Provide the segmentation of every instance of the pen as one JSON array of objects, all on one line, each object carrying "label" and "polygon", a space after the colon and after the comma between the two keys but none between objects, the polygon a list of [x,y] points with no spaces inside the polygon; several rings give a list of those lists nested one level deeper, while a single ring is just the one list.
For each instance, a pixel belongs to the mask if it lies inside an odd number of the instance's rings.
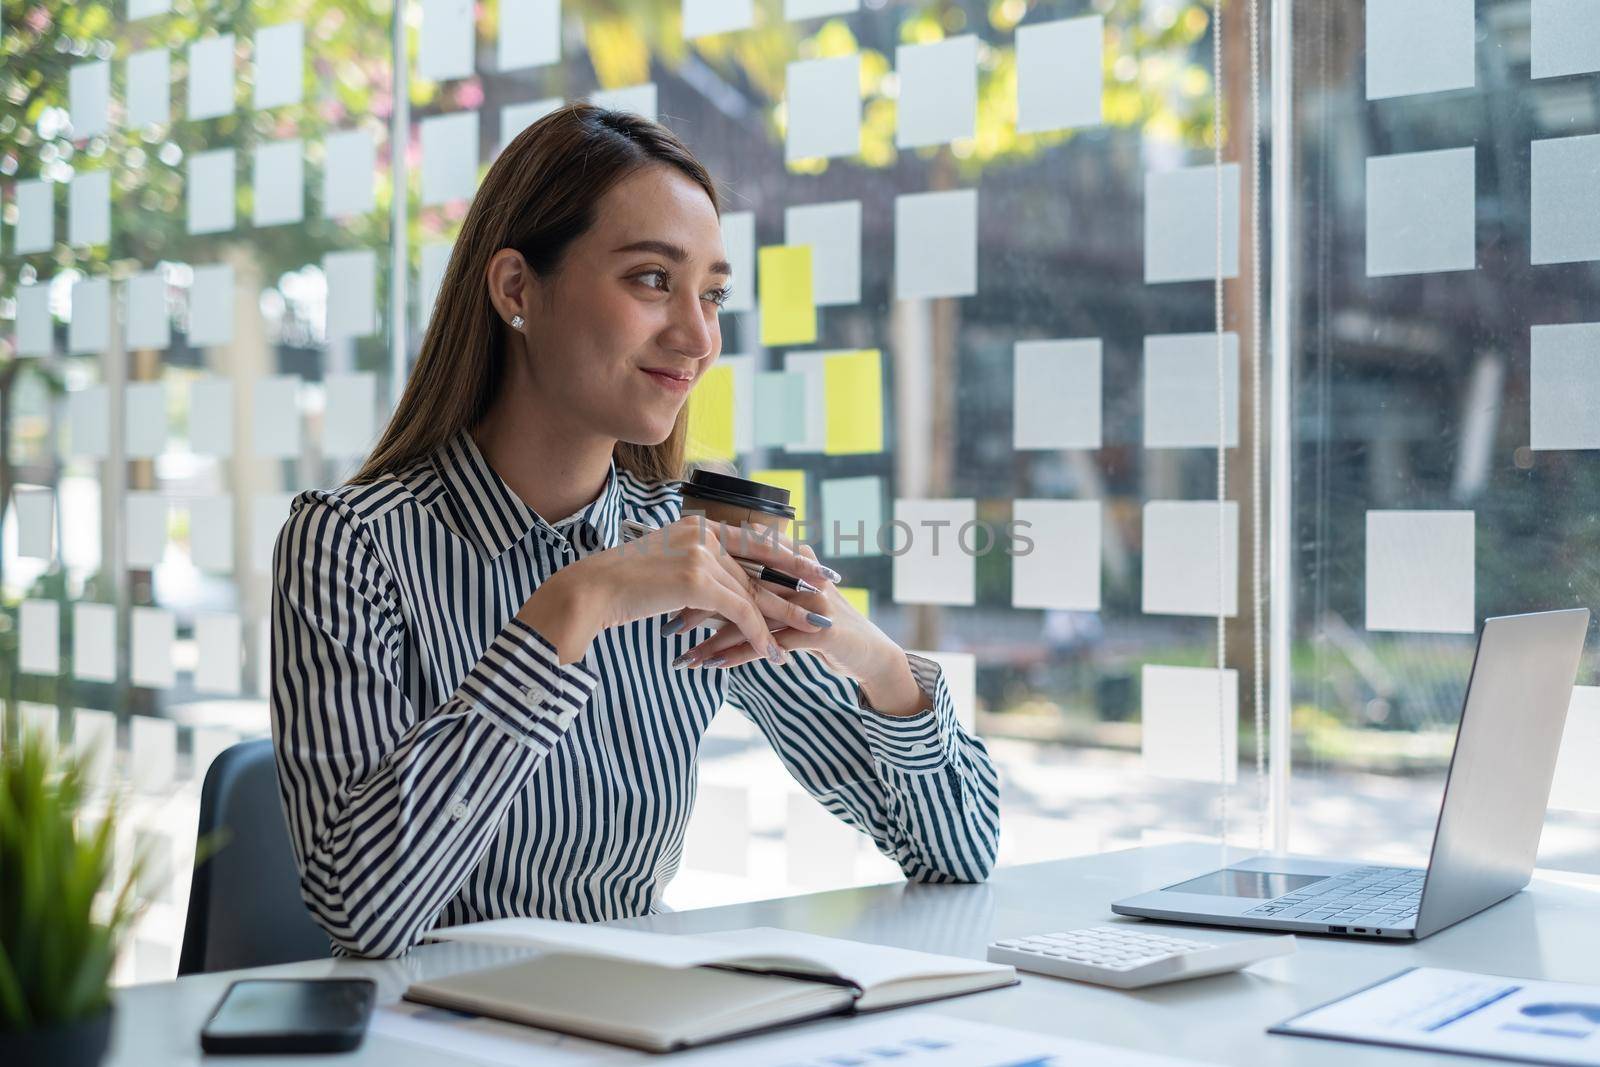
[{"label": "pen", "polygon": [[[812,593],[821,592],[820,588],[802,579],[756,561],[734,556],[746,573],[759,580],[769,582],[795,591]],[[623,519],[621,525],[621,532],[624,541],[630,541],[655,531],[653,527],[631,520]]]}]

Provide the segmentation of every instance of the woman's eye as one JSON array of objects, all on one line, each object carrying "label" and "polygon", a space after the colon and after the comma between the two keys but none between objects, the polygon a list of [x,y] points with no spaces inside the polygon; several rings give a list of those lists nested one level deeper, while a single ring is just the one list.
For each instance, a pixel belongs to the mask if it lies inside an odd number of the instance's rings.
[{"label": "woman's eye", "polygon": [[731,288],[727,287],[720,287],[708,291],[705,295],[704,298],[718,307],[723,306],[731,295]]},{"label": "woman's eye", "polygon": [[667,286],[667,275],[665,271],[653,270],[639,274],[635,277],[653,289],[665,290]]}]

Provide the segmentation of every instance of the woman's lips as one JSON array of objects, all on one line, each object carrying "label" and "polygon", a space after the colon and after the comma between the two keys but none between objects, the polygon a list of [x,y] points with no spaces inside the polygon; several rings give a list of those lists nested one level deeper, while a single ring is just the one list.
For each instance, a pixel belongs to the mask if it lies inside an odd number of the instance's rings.
[{"label": "woman's lips", "polygon": [[681,379],[666,373],[645,369],[644,372],[663,387],[675,392],[686,393],[693,384],[694,378]]}]

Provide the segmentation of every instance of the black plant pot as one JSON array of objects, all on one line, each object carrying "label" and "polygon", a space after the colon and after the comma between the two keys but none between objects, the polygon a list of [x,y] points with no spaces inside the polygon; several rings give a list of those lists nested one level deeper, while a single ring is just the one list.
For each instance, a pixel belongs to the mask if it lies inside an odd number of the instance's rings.
[{"label": "black plant pot", "polygon": [[109,1006],[95,1016],[39,1030],[14,1032],[0,1031],[0,1063],[22,1067],[41,1065],[45,1067],[97,1067],[105,1057],[111,1035],[113,1012]]}]

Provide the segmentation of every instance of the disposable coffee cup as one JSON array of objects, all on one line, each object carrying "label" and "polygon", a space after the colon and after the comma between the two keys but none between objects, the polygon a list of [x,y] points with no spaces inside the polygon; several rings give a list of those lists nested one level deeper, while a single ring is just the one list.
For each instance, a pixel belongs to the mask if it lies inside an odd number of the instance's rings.
[{"label": "disposable coffee cup", "polygon": [[683,501],[682,514],[686,516],[699,514],[710,520],[741,526],[748,523],[769,527],[785,538],[791,538],[796,512],[790,502],[790,490],[703,469],[692,472],[691,479],[678,483]]}]

